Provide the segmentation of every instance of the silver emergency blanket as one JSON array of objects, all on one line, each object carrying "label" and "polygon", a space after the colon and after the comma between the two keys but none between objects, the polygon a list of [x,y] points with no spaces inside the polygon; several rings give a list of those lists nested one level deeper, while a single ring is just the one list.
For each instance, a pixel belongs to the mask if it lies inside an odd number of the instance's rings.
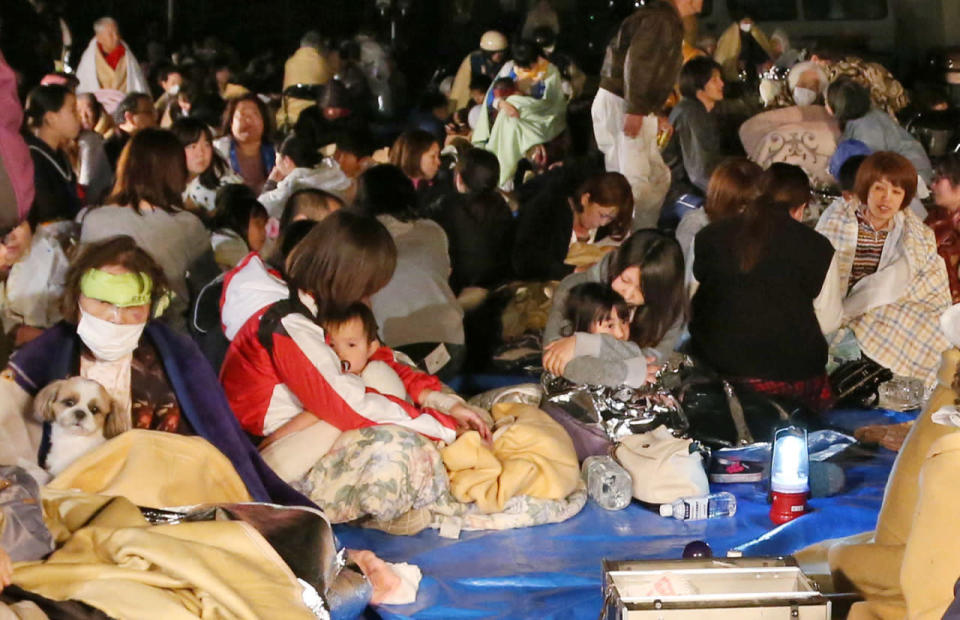
[{"label": "silver emergency blanket", "polygon": [[547,372],[542,375],[541,384],[544,392],[543,403],[558,406],[580,423],[600,429],[613,442],[617,442],[626,436],[649,432],[660,426],[666,426],[677,437],[686,436],[689,424],[680,404],[671,391],[680,385],[680,372],[689,360],[682,357],[669,360],[658,373],[655,381],[636,388],[625,386],[613,387],[575,383]]}]

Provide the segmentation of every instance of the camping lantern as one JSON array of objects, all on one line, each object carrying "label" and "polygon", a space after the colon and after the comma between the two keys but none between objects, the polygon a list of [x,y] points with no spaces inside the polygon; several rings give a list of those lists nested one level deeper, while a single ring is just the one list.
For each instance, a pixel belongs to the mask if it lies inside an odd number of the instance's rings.
[{"label": "camping lantern", "polygon": [[772,506],[770,512],[771,521],[778,525],[788,522],[804,514],[807,510],[806,502],[809,494],[809,459],[806,430],[795,426],[791,426],[775,431],[772,450],[771,477]]}]

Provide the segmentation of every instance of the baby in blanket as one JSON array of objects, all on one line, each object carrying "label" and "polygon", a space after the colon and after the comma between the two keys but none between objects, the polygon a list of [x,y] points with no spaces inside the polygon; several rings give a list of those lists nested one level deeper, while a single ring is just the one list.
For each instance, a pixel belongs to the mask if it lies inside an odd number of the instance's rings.
[{"label": "baby in blanket", "polygon": [[407,386],[415,387],[418,391],[430,390],[429,394],[421,399],[422,407],[434,409],[460,419],[465,418],[470,428],[476,429],[484,440],[489,441],[491,437],[487,412],[470,407],[463,399],[455,394],[442,392],[444,385],[434,376],[419,371],[396,361],[394,351],[380,344],[377,324],[371,309],[366,304],[358,302],[351,305],[338,314],[326,316],[322,324],[328,336],[330,346],[341,360],[343,371],[359,375],[363,379],[366,386],[380,393],[400,398],[412,403]]},{"label": "baby in blanket", "polygon": [[624,299],[607,284],[588,282],[573,287],[569,293],[564,311],[565,317],[572,327],[571,334],[576,334],[575,357],[563,369],[563,377],[575,383],[605,385],[616,387],[623,385],[636,388],[656,378],[658,355],[654,349],[644,349],[630,340],[631,311]]}]

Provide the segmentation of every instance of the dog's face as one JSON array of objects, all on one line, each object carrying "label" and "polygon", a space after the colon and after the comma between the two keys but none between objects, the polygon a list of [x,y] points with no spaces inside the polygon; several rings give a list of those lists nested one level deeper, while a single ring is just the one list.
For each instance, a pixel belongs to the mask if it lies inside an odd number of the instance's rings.
[{"label": "dog's face", "polygon": [[71,434],[81,435],[102,434],[107,418],[115,407],[112,399],[107,392],[98,382],[79,377],[52,382],[38,394],[35,400],[35,410],[38,418],[55,423]]}]

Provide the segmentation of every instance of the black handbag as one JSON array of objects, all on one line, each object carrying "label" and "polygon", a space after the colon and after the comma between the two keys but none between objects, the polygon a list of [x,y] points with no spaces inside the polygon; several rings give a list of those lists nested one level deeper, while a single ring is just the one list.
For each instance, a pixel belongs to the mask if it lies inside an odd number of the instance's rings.
[{"label": "black handbag", "polygon": [[893,379],[892,371],[867,358],[843,363],[830,374],[829,380],[835,396],[836,408],[872,408],[876,406],[879,400],[878,388],[880,384]]},{"label": "black handbag", "polygon": [[734,447],[771,440],[776,429],[788,425],[795,424],[810,428],[818,426],[815,415],[799,401],[785,396],[775,396],[759,393],[721,377],[700,363],[695,362],[685,367],[680,384],[673,390],[681,404],[689,425],[688,436],[712,448]]}]

